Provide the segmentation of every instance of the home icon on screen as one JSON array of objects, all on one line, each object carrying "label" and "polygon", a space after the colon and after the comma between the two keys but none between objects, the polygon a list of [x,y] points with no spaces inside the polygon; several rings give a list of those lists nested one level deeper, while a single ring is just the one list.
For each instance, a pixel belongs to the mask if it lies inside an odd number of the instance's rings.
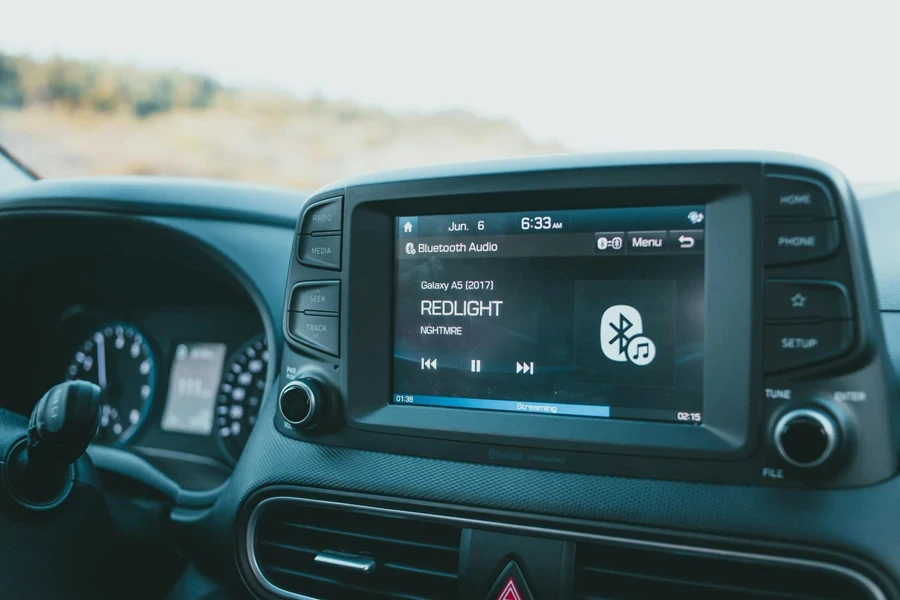
[{"label": "home icon on screen", "polygon": [[413,228],[411,223],[412,222],[408,221],[404,224],[403,229],[405,233],[411,233]]}]

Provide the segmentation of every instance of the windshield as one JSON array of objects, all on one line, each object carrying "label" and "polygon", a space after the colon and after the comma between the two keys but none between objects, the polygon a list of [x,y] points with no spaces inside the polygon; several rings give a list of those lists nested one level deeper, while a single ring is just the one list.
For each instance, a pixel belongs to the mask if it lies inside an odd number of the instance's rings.
[{"label": "windshield", "polygon": [[112,174],[137,174],[211,177],[312,188],[338,178],[388,168],[505,157],[576,152],[681,149],[759,149],[801,153],[832,162],[855,181],[900,181],[900,34],[900,4],[796,2],[549,2],[536,6],[519,2],[314,2],[255,0],[232,8],[230,3],[157,0],[148,4],[116,0],[30,1],[0,8],[0,143],[42,177]]}]

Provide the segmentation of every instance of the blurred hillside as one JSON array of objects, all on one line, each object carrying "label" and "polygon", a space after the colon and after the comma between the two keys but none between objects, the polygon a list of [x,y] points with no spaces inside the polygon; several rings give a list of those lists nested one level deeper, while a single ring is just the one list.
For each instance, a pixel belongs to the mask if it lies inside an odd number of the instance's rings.
[{"label": "blurred hillside", "polygon": [[461,110],[426,113],[393,113],[382,109],[319,97],[297,98],[287,94],[226,88],[211,77],[175,71],[154,71],[133,66],[60,59],[41,61],[0,53],[0,143],[43,177],[104,174],[142,174],[211,177],[311,188],[341,177],[377,170],[438,163],[564,152],[559,144],[533,142],[513,121],[483,118]]}]

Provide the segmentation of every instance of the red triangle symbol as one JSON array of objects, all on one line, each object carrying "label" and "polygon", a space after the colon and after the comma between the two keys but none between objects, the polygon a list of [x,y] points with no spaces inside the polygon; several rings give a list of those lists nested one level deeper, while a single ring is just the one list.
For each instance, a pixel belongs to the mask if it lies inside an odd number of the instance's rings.
[{"label": "red triangle symbol", "polygon": [[522,600],[521,596],[515,584],[514,579],[510,577],[497,599],[498,600]]}]

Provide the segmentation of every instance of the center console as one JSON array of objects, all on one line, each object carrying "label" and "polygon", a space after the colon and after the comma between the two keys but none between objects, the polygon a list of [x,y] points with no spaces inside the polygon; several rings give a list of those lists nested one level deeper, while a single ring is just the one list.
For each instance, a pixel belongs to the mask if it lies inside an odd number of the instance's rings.
[{"label": "center console", "polygon": [[351,180],[319,190],[301,209],[286,290],[279,405],[273,425],[284,436],[322,445],[529,468],[640,477],[759,485],[841,487],[866,485],[885,479],[896,471],[896,448],[890,400],[895,392],[887,366],[870,270],[853,197],[843,177],[825,165],[782,155],[675,156],[617,158],[563,157],[408,171]]}]

